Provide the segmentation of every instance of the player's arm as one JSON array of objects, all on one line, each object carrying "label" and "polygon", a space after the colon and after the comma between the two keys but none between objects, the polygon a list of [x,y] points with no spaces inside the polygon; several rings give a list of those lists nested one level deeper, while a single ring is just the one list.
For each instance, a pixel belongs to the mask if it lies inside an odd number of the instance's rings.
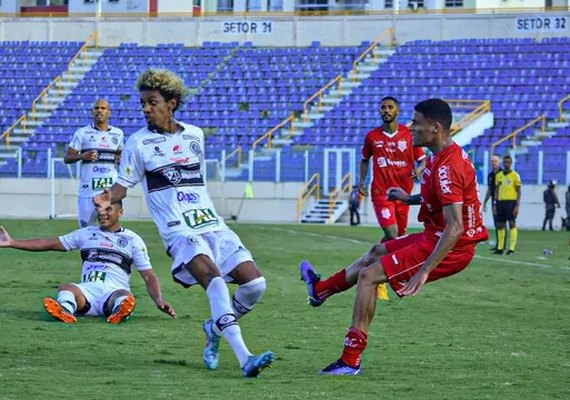
[{"label": "player's arm", "polygon": [[491,197],[491,195],[492,189],[490,184],[488,184],[485,196],[483,203],[483,208],[485,212],[486,210],[486,205],[488,201]]},{"label": "player's arm", "polygon": [[522,190],[522,186],[520,185],[516,185],[515,188],[517,195],[516,203],[514,208],[513,211],[514,216],[517,216],[518,214],[521,200]]},{"label": "player's arm", "polygon": [[413,170],[413,178],[416,179],[420,179],[424,169],[425,169],[427,157],[424,156],[419,162],[418,166]]},{"label": "player's arm", "polygon": [[93,198],[93,202],[96,208],[105,209],[111,205],[120,201],[126,197],[127,193],[127,188],[117,183],[116,183],[109,189],[104,189],[103,193],[98,195]]},{"label": "player's arm", "polygon": [[116,151],[115,156],[115,164],[117,167],[120,163],[121,158],[122,154],[122,149],[120,149]]},{"label": "player's arm", "polygon": [[85,152],[81,152],[69,146],[64,156],[64,163],[69,164],[75,163],[82,160],[89,161],[96,161],[98,158],[98,152],[94,150],[90,150]]},{"label": "player's arm", "polygon": [[43,238],[23,240],[19,240],[13,239],[3,226],[0,226],[0,247],[12,248],[29,251],[68,251],[66,249],[58,238]]},{"label": "player's arm", "polygon": [[393,187],[388,189],[387,196],[388,200],[398,200],[403,202],[409,205],[417,205],[421,204],[421,195],[419,194],[414,195],[410,195],[402,189],[398,187]]},{"label": "player's arm", "polygon": [[163,312],[169,315],[173,318],[176,318],[176,313],[172,306],[168,303],[164,301],[162,297],[161,290],[160,282],[153,269],[148,269],[146,270],[141,270],[139,271],[145,282],[146,287],[149,294],[158,308]]},{"label": "player's arm", "polygon": [[434,250],[417,273],[413,276],[405,287],[397,293],[401,295],[414,295],[420,292],[429,275],[444,259],[452,249],[461,236],[464,229],[462,211],[463,203],[453,203],[443,207],[443,213],[446,226]]},{"label": "player's arm", "polygon": [[362,158],[360,163],[359,176],[358,190],[363,196],[367,196],[368,195],[366,185],[366,178],[368,174],[370,159],[366,159]]}]

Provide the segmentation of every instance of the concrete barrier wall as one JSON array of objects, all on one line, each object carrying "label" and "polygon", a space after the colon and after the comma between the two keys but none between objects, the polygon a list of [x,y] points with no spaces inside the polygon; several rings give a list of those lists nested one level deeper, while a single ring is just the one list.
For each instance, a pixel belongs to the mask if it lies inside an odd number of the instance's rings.
[{"label": "concrete barrier wall", "polygon": [[[254,199],[243,199],[246,182],[209,182],[209,188],[216,206],[221,215],[228,218],[234,215],[238,215],[239,220],[244,222],[297,223],[297,195],[302,186],[302,183],[287,183],[253,182]],[[1,178],[0,183],[0,219],[23,218],[48,219],[51,211],[51,182],[47,179],[11,179]],[[545,186],[524,186],[523,191],[523,199],[518,220],[520,228],[540,229],[544,215],[542,196]],[[55,180],[55,210],[58,215],[76,213],[76,199],[77,187],[73,181],[67,179]],[[140,186],[130,190],[127,198],[124,203],[126,218],[150,218]],[[362,223],[368,225],[377,225],[370,199],[366,197],[361,208]],[[411,207],[410,226],[420,226],[417,220],[418,207]],[[562,208],[556,212],[555,227],[560,228],[560,216],[566,216],[563,203]],[[485,215],[485,223],[492,227],[491,203]],[[558,187],[557,192],[560,201],[564,203],[565,187]],[[348,219],[348,212],[339,222],[346,223]],[[482,198],[487,188],[482,187]]]}]

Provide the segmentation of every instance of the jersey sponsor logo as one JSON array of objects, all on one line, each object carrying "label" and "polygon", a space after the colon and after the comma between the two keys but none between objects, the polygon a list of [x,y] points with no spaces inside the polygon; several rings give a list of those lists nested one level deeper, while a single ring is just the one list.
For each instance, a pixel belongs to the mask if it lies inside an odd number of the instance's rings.
[{"label": "jersey sponsor logo", "polygon": [[377,162],[379,167],[384,168],[384,167],[393,166],[403,168],[407,166],[408,164],[406,161],[402,160],[393,160],[389,158],[383,157],[378,157],[378,158]]},{"label": "jersey sponsor logo", "polygon": [[167,227],[171,228],[172,227],[177,226],[181,224],[181,221],[179,220],[174,220],[176,221],[171,221],[167,223]]},{"label": "jersey sponsor logo", "polygon": [[182,137],[185,140],[192,140],[199,141],[199,137],[191,135],[185,134],[183,134]]},{"label": "jersey sponsor logo", "polygon": [[113,178],[111,177],[102,177],[100,178],[92,178],[92,189],[94,190],[98,190],[108,188],[113,186]]},{"label": "jersey sponsor logo", "polygon": [[177,192],[177,200],[180,202],[188,203],[190,204],[194,204],[198,203],[200,199],[198,194],[197,193],[189,192],[179,192],[181,191]]},{"label": "jersey sponsor logo", "polygon": [[163,166],[152,171],[146,171],[147,184],[149,193],[155,191],[176,187],[203,186],[204,183],[199,163],[188,165],[169,165]]},{"label": "jersey sponsor logo", "polygon": [[100,148],[94,148],[92,149],[87,149],[83,150],[86,152],[89,151],[94,150],[98,152],[98,155],[97,160],[93,161],[83,160],[82,163],[115,163],[116,151],[114,150],[104,150]]},{"label": "jersey sponsor logo", "polygon": [[444,165],[438,169],[438,177],[441,190],[444,194],[450,194],[451,190],[450,186],[452,182],[451,181],[449,174],[449,167]]},{"label": "jersey sponsor logo", "polygon": [[102,166],[94,166],[92,169],[93,173],[97,173],[106,174],[111,172],[111,168]]},{"label": "jersey sponsor logo", "polygon": [[216,225],[219,223],[218,219],[214,213],[211,209],[193,209],[195,210],[190,210],[183,213],[184,218],[186,223],[190,228],[195,229],[199,229],[211,225]]},{"label": "jersey sponsor logo", "polygon": [[113,243],[105,242],[100,242],[99,244],[101,247],[112,248],[114,247],[114,244]]},{"label": "jersey sponsor logo", "polygon": [[404,152],[407,148],[407,142],[405,140],[402,140],[398,141],[398,149],[402,152]]},{"label": "jersey sponsor logo", "polygon": [[170,161],[174,163],[183,164],[187,164],[190,162],[190,158],[188,157],[181,158],[179,157],[173,157],[169,159],[171,160]]},{"label": "jersey sponsor logo", "polygon": [[81,257],[83,262],[96,263],[108,263],[116,265],[128,274],[132,273],[131,272],[131,266],[133,262],[133,259],[125,254],[113,250],[101,248],[88,248],[81,250]]},{"label": "jersey sponsor logo", "polygon": [[156,156],[163,157],[165,154],[159,146],[155,146],[153,150],[152,158],[153,157],[158,157]]},{"label": "jersey sponsor logo", "polygon": [[142,141],[143,145],[155,144],[158,143],[165,142],[167,138],[163,137],[156,137],[158,138],[146,139]]},{"label": "jersey sponsor logo", "polygon": [[374,141],[374,144],[376,148],[383,148],[383,141],[379,140],[378,141]]},{"label": "jersey sponsor logo", "polygon": [[173,148],[172,150],[174,154],[180,154],[182,151],[182,149],[180,145],[178,144],[176,144]]},{"label": "jersey sponsor logo", "polygon": [[97,271],[94,270],[82,275],[82,281],[83,283],[90,282],[97,282],[104,283],[106,278],[107,272]]}]

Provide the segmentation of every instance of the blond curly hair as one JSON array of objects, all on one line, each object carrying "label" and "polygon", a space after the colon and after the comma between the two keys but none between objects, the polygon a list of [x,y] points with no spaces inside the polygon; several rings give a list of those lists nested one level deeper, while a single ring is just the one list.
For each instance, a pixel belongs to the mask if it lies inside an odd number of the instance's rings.
[{"label": "blond curly hair", "polygon": [[168,70],[148,69],[141,74],[138,78],[135,86],[138,91],[151,90],[158,90],[163,97],[167,100],[173,99],[177,99],[177,105],[173,111],[175,111],[182,105],[189,92],[182,79],[178,75],[173,72]]}]

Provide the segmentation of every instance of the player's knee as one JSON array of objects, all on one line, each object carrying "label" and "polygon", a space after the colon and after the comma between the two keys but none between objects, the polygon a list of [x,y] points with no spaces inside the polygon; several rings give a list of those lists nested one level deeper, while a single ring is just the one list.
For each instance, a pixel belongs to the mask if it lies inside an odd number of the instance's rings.
[{"label": "player's knee", "polygon": [[358,284],[361,285],[369,285],[374,284],[377,280],[377,273],[375,268],[373,267],[369,267],[362,269],[359,273]]},{"label": "player's knee", "polygon": [[75,292],[75,291],[77,288],[77,286],[70,284],[66,284],[68,283],[59,285],[58,290],[59,291],[68,291]]},{"label": "player's knee", "polygon": [[239,287],[235,292],[232,298],[232,308],[238,318],[250,312],[261,299],[266,289],[266,282],[265,277],[261,276],[239,286]]},{"label": "player's knee", "polygon": [[376,244],[370,249],[369,254],[371,261],[372,261],[386,254],[387,253],[386,248],[383,244],[379,243],[381,244]]}]

